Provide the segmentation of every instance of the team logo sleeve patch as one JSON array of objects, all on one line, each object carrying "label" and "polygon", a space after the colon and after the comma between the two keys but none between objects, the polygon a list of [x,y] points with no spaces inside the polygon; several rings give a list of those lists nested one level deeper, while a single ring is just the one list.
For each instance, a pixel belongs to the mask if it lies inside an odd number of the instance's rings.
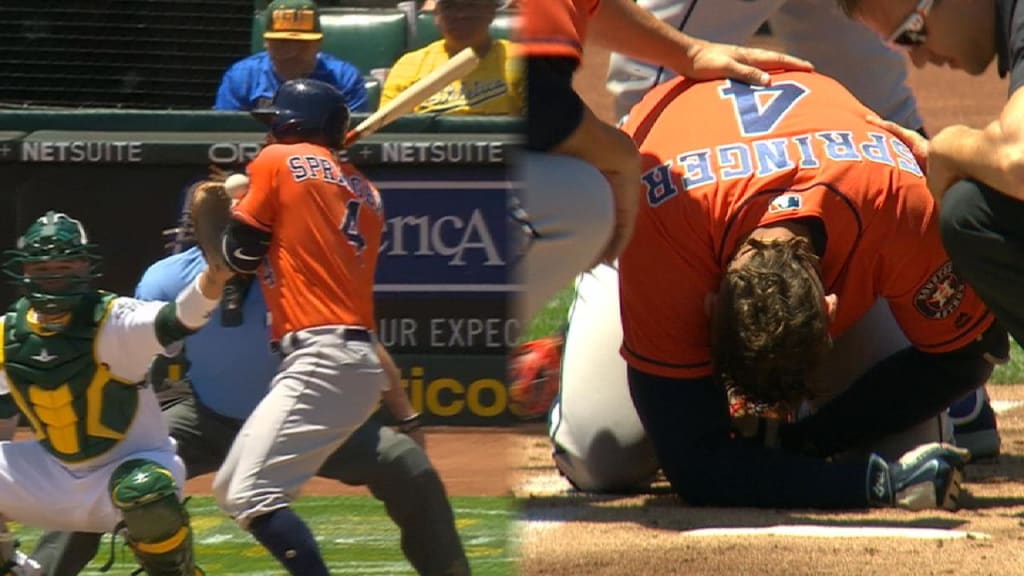
[{"label": "team logo sleeve patch", "polygon": [[914,299],[914,304],[919,313],[929,319],[938,320],[945,319],[959,307],[965,295],[966,286],[963,280],[953,269],[951,262],[947,262],[934,273],[921,287],[917,292]]}]

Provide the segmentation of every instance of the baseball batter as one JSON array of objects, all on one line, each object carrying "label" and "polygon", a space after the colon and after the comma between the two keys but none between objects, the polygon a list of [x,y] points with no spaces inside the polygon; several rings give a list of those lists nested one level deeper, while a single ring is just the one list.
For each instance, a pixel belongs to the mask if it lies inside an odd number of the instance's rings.
[{"label": "baseball batter", "polygon": [[0,391],[5,418],[16,408],[30,421],[37,440],[0,443],[0,514],[9,519],[42,528],[108,533],[123,526],[132,549],[146,574],[173,576],[203,574],[195,564],[188,514],[180,499],[185,472],[162,418],[153,390],[141,385],[152,359],[201,327],[217,305],[230,271],[214,265],[182,289],[173,302],[144,302],[93,289],[89,283],[97,277],[100,260],[81,223],[62,213],[48,212],[29,227],[7,259],[5,271],[26,293],[0,321],[4,344],[0,351]]},{"label": "baseball batter", "polygon": [[615,50],[666,66],[690,78],[734,77],[757,83],[767,81],[767,74],[758,68],[810,69],[808,62],[773,52],[705,42],[688,36],[664,24],[629,0],[525,0],[518,41],[522,46],[529,81],[527,88],[527,153],[521,159],[522,204],[530,243],[519,274],[525,287],[519,303],[519,316],[529,319],[579,272],[601,261],[612,262],[625,247],[632,233],[637,208],[640,159],[634,144],[620,131],[596,118],[572,88],[572,74],[579,65],[588,30]]},{"label": "baseball batter", "polygon": [[[1007,337],[970,288],[953,272],[939,241],[935,209],[911,152],[898,140],[866,123],[867,110],[833,79],[807,73],[781,73],[764,89],[733,81],[696,83],[675,80],[655,89],[634,109],[626,126],[645,157],[644,192],[635,238],[621,259],[622,354],[628,367],[605,361],[594,369],[620,376],[562,390],[564,405],[551,416],[558,466],[575,483],[609,490],[630,488],[655,472],[652,451],[679,496],[694,504],[815,507],[905,506],[912,508],[956,505],[952,478],[960,459],[947,448],[932,445],[889,465],[876,454],[852,454],[841,463],[819,460],[852,449],[878,450],[879,440],[934,418],[950,400],[983,383],[991,371],[991,359],[1006,357]],[[809,401],[812,416],[779,427],[775,441],[784,451],[731,439],[725,384],[736,394],[765,403]],[[603,268],[581,283],[566,345],[566,372],[582,369],[574,358],[572,329],[608,334],[608,356],[615,349],[614,270]],[[907,473],[924,467],[947,472],[917,478],[931,486],[926,501],[895,497]],[[700,129],[693,128],[692,110],[702,110]],[[609,475],[612,463],[634,475]],[[789,295],[773,303],[768,295],[777,289]],[[942,439],[940,427],[932,424],[932,437],[916,441]]]},{"label": "baseball batter", "polygon": [[389,382],[378,356],[379,344],[374,333],[373,283],[383,228],[381,195],[354,166],[336,160],[350,117],[341,92],[326,83],[305,79],[286,82],[278,91],[271,106],[253,113],[269,125],[268,144],[249,165],[250,190],[238,203],[222,241],[224,259],[240,274],[258,274],[271,319],[270,331],[283,360],[270,388],[242,427],[214,481],[214,492],[220,506],[272,553],[291,574],[309,576],[329,574],[311,531],[288,506],[303,484],[313,477],[332,453],[372,414]]}]

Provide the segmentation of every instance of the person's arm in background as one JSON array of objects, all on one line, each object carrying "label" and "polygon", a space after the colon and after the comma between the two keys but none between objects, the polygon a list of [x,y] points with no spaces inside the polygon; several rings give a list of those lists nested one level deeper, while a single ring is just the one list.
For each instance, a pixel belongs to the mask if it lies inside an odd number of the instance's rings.
[{"label": "person's arm in background", "polygon": [[217,92],[214,107],[215,110],[229,111],[239,111],[246,110],[248,107],[244,101],[244,96],[240,94],[240,89],[243,85],[245,79],[238,72],[236,66],[238,65],[234,65],[225,72]]},{"label": "person's arm in background", "polygon": [[380,104],[378,105],[383,106],[396,97],[416,80],[413,69],[409,64],[408,55],[404,55],[395,62],[389,71],[382,87]]},{"label": "person's arm in background", "polygon": [[335,73],[336,81],[338,87],[344,96],[347,106],[351,112],[367,112],[368,96],[364,81],[357,68],[345,62],[340,62]]},{"label": "person's arm in background", "polygon": [[729,77],[755,84],[769,84],[770,76],[764,71],[774,69],[813,70],[812,64],[804,60],[772,51],[703,41],[676,30],[630,0],[602,0],[590,23],[589,37],[603,46],[626,55],[670,68],[678,74],[689,78],[706,79]]},{"label": "person's arm in background", "polygon": [[401,384],[401,373],[390,354],[382,344],[378,342],[376,348],[379,359],[390,384],[389,388],[382,393],[382,402],[389,412],[399,423],[399,430],[411,437],[421,448],[426,448],[424,431],[420,427],[421,415],[413,408],[405,390]]}]

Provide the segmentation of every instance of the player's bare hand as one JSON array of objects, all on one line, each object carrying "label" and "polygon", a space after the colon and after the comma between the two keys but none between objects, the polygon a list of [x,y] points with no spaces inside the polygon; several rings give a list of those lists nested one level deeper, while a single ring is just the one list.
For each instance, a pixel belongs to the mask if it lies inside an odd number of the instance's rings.
[{"label": "player's bare hand", "polygon": [[767,71],[776,70],[813,71],[813,65],[805,60],[774,51],[726,44],[699,41],[694,43],[688,55],[690,62],[689,67],[678,71],[682,75],[689,78],[704,80],[723,78],[732,78],[756,85],[770,85],[771,78]]},{"label": "player's bare hand", "polygon": [[928,139],[918,132],[914,130],[909,129],[891,121],[885,120],[873,114],[870,114],[865,118],[868,123],[872,124],[889,132],[895,136],[909,147],[922,170],[928,170],[929,144]]},{"label": "player's bare hand", "polygon": [[211,181],[223,183],[227,178],[230,174],[230,172],[226,170],[215,164],[210,164],[208,168],[209,172],[207,179]]},{"label": "player's bare hand", "polygon": [[959,167],[945,152],[955,146],[962,137],[960,131],[964,126],[950,126],[937,133],[929,145],[929,159],[927,169],[927,184],[934,198],[940,203],[946,191],[957,182],[968,176]]}]

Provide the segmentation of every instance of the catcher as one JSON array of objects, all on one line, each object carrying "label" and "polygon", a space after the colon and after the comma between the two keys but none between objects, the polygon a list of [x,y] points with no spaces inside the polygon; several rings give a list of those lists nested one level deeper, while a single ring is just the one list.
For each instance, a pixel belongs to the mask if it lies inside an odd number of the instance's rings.
[{"label": "catcher", "polygon": [[6,259],[4,271],[25,294],[0,321],[3,345],[0,349],[0,417],[6,418],[19,409],[35,431],[36,441],[0,443],[0,513],[9,520],[42,528],[91,532],[117,532],[123,527],[127,540],[144,571],[149,575],[177,576],[203,574],[194,561],[189,517],[180,497],[186,471],[160,414],[159,403],[152,389],[141,385],[154,355],[171,353],[179,341],[198,330],[217,306],[224,286],[234,273],[221,264],[213,263],[170,302],[144,302],[91,288],[101,262],[81,223],[65,214],[50,211],[30,225]]},{"label": "catcher", "polygon": [[[837,508],[897,506],[913,509],[956,507],[965,452],[945,444],[937,416],[952,401],[986,381],[993,365],[1009,353],[1006,333],[949,264],[938,234],[936,209],[908,147],[865,121],[868,111],[833,79],[806,73],[776,73],[770,87],[760,88],[733,81],[696,83],[677,79],[655,89],[632,111],[626,127],[644,156],[643,197],[635,237],[620,259],[618,273],[604,266],[582,281],[580,295],[572,311],[563,368],[565,383],[578,381],[581,357],[602,358],[612,350],[582,347],[587,334],[615,334],[614,288],[618,283],[624,368],[598,362],[605,385],[563,388],[560,408],[551,416],[556,463],[570,479],[586,488],[626,489],[661,467],[677,495],[694,505]],[[770,406],[781,418],[730,418],[730,395],[755,411]],[[901,450],[880,450],[878,442],[921,425]],[[700,110],[705,122],[696,128],[691,111]],[[608,475],[613,466],[634,475]]]}]

